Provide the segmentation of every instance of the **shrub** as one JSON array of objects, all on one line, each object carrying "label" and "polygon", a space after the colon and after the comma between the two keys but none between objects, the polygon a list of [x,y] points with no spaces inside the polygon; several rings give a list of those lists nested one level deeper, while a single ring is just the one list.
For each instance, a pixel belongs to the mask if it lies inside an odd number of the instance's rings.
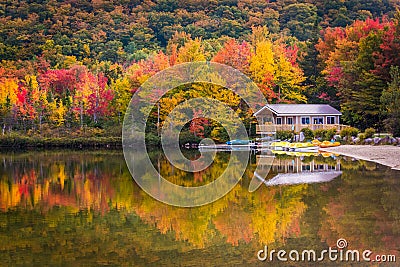
[{"label": "shrub", "polygon": [[359,132],[360,131],[356,128],[352,127],[348,127],[343,129],[342,129],[340,133],[340,135],[342,138],[347,137],[347,139],[353,136],[357,136]]},{"label": "shrub", "polygon": [[277,131],[276,134],[276,138],[282,140],[294,139],[292,138],[294,137],[292,131]]},{"label": "shrub", "polygon": [[312,130],[308,128],[304,128],[300,131],[304,133],[305,139],[306,140],[312,140],[314,138],[314,134]]},{"label": "shrub", "polygon": [[222,127],[215,127],[211,132],[211,138],[218,143],[224,143],[229,140],[229,136],[226,130]]},{"label": "shrub", "polygon": [[372,138],[376,132],[374,128],[367,128],[365,131],[365,138]]},{"label": "shrub", "polygon": [[320,139],[324,139],[326,134],[327,130],[323,129],[318,129],[314,131],[314,134],[315,138]]},{"label": "shrub", "polygon": [[362,142],[366,139],[366,134],[364,133],[362,133],[358,135],[359,142],[363,143]]},{"label": "shrub", "polygon": [[180,145],[183,145],[187,143],[196,143],[198,144],[201,140],[201,138],[196,136],[188,131],[182,131],[179,136],[179,141]]},{"label": "shrub", "polygon": [[337,131],[335,128],[330,129],[326,130],[324,137],[325,140],[329,141],[336,135]]}]

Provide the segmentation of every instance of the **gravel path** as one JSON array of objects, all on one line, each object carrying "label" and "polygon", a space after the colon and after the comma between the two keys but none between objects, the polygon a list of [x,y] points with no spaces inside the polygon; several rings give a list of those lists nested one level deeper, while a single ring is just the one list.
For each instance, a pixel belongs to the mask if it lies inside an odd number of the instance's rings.
[{"label": "gravel path", "polygon": [[335,153],[364,160],[376,162],[380,164],[388,166],[393,169],[400,170],[400,147],[394,146],[384,145],[380,146],[358,145],[344,145],[337,147],[328,148],[320,149],[323,151]]}]

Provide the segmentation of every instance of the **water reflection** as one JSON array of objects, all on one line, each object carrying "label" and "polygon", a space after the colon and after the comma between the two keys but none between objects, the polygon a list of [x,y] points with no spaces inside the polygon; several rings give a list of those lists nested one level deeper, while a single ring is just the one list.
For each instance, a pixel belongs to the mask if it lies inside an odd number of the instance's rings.
[{"label": "water reflection", "polygon": [[[295,248],[324,249],[327,245],[334,246],[338,238],[346,238],[352,248],[365,249],[399,255],[400,225],[400,209],[398,205],[400,189],[397,172],[378,164],[326,155],[301,155],[297,157],[290,155],[276,155],[269,178],[284,174],[300,174],[342,172],[340,176],[329,182],[278,186],[263,186],[251,194],[247,189],[256,164],[262,164],[262,156],[253,154],[244,178],[230,193],[214,203],[196,208],[177,208],[160,203],[147,195],[132,181],[121,152],[70,152],[47,152],[9,153],[0,155],[0,262],[9,263],[50,263],[73,262],[105,264],[129,263],[140,265],[163,264],[224,265],[257,263],[256,252],[264,245],[270,244],[276,248]],[[173,167],[162,154],[155,152],[151,154],[154,165],[174,183],[190,186],[195,186],[211,181],[222,172],[229,158],[229,154],[218,153],[214,165],[198,174],[190,175]],[[197,157],[196,152],[189,152],[188,157]]]}]

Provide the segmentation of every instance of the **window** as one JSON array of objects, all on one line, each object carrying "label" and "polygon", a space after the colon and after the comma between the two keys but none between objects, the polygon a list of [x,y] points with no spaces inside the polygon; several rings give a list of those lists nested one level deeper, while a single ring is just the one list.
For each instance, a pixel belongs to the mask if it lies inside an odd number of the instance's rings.
[{"label": "window", "polygon": [[301,120],[301,122],[303,125],[310,124],[310,117],[302,117]]},{"label": "window", "polygon": [[281,125],[282,123],[282,118],[281,117],[277,117],[276,120],[276,124]]},{"label": "window", "polygon": [[327,117],[327,124],[335,124],[336,122],[335,121],[335,117],[331,116],[329,117]]},{"label": "window", "polygon": [[288,117],[287,120],[287,124],[289,125],[293,125],[293,118],[292,117]]},{"label": "window", "polygon": [[302,171],[311,171],[311,166],[309,165],[302,165]]},{"label": "window", "polygon": [[323,171],[325,168],[325,166],[321,164],[318,164],[314,165],[314,170],[319,171]]},{"label": "window", "polygon": [[314,118],[313,119],[313,123],[314,125],[319,124],[323,124],[323,117],[316,117]]}]

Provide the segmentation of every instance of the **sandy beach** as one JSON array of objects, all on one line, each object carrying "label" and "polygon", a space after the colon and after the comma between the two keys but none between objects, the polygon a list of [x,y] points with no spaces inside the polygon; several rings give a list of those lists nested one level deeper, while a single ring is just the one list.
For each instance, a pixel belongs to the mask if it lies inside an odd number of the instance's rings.
[{"label": "sandy beach", "polygon": [[400,170],[400,147],[387,145],[383,146],[356,145],[343,145],[338,147],[327,148],[321,149],[323,151],[335,153],[364,160],[376,162],[380,164],[388,166],[393,169]]}]

